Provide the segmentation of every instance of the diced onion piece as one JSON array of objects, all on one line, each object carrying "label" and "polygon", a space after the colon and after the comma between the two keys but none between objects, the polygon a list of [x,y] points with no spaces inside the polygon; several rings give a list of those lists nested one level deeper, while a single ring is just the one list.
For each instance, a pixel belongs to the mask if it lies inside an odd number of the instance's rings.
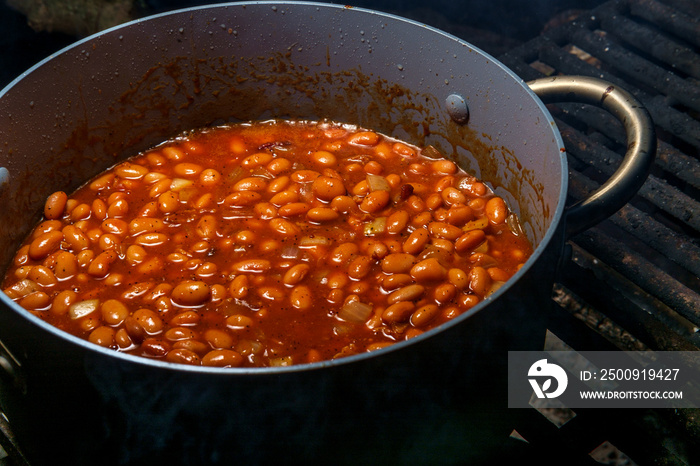
[{"label": "diced onion piece", "polygon": [[474,248],[472,252],[475,253],[481,253],[485,254],[489,252],[489,243],[488,239],[487,239],[475,248]]},{"label": "diced onion piece", "polygon": [[179,192],[179,196],[178,196],[180,201],[186,202],[192,197],[197,194],[198,190],[194,187],[187,187],[189,188],[184,188]]},{"label": "diced onion piece", "polygon": [[439,159],[444,158],[442,154],[438,149],[431,145],[429,145],[422,149],[421,154],[422,155],[428,158],[435,159]]},{"label": "diced onion piece", "polygon": [[463,231],[466,232],[474,230],[483,230],[489,225],[489,221],[487,217],[483,217],[467,222],[462,228]]},{"label": "diced onion piece", "polygon": [[524,234],[522,227],[518,218],[515,214],[511,213],[506,217],[506,223],[510,231],[516,236],[523,236]]},{"label": "diced onion piece", "polygon": [[270,366],[273,367],[292,366],[293,362],[292,356],[286,356],[282,357],[270,358]]},{"label": "diced onion piece", "polygon": [[494,281],[486,294],[486,296],[488,296],[492,294],[505,284],[505,282],[501,281]]},{"label": "diced onion piece", "polygon": [[368,304],[357,301],[349,301],[344,304],[338,313],[338,317],[343,320],[348,322],[361,323],[365,323],[372,313],[372,306]]},{"label": "diced onion piece", "polygon": [[331,240],[325,236],[315,235],[305,236],[300,239],[299,243],[299,247],[309,247],[316,246],[331,245]]},{"label": "diced onion piece", "polygon": [[370,191],[378,191],[378,190],[391,192],[391,188],[388,182],[385,177],[379,175],[371,174],[367,174],[366,178],[370,189]]},{"label": "diced onion piece", "polygon": [[39,286],[34,281],[27,279],[23,279],[3,291],[12,299],[21,298],[39,290]]},{"label": "diced onion piece", "polygon": [[171,191],[176,192],[183,190],[185,188],[192,186],[194,182],[191,180],[179,178],[174,178],[171,183],[170,188]]},{"label": "diced onion piece", "polygon": [[282,258],[289,259],[295,259],[299,257],[300,251],[299,247],[295,245],[291,245],[287,247],[286,247],[281,251],[280,255]]},{"label": "diced onion piece", "polygon": [[364,225],[364,232],[365,236],[374,236],[382,234],[386,231],[386,223],[387,217],[379,217]]},{"label": "diced onion piece", "polygon": [[86,316],[90,314],[96,310],[99,304],[99,299],[91,299],[78,302],[70,306],[68,313],[71,319],[75,320]]}]

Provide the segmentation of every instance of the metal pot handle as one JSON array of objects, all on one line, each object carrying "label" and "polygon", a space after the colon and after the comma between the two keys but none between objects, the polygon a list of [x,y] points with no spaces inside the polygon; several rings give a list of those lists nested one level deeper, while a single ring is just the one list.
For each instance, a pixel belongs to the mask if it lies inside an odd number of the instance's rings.
[{"label": "metal pot handle", "polygon": [[606,182],[586,198],[569,207],[565,214],[567,237],[571,237],[593,226],[613,214],[628,202],[644,183],[654,160],[657,142],[653,122],[648,112],[636,98],[626,91],[604,80],[582,76],[557,76],[535,80],[526,83],[544,103],[567,102],[577,102],[598,106],[608,111],[622,122],[627,136],[627,151],[620,166]]}]

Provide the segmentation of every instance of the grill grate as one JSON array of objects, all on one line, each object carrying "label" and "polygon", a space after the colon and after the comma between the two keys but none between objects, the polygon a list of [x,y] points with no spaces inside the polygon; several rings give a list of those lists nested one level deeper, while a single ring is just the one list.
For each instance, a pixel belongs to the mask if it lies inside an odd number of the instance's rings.
[{"label": "grill grate", "polygon": [[[604,79],[631,92],[646,106],[655,122],[659,141],[657,159],[647,182],[627,206],[598,226],[574,237],[570,243],[573,259],[566,264],[553,296],[561,311],[551,331],[577,350],[700,350],[700,34],[700,3],[693,0],[612,0],[505,53],[499,59],[526,80],[559,74],[592,76]],[[587,457],[591,447],[606,439],[638,464],[700,464],[699,411],[689,410],[604,410],[580,412],[562,427],[540,425],[542,416],[531,416],[520,434],[543,452],[551,451],[553,434],[569,454],[579,459]],[[570,170],[570,198],[573,203],[598,187],[619,164],[626,145],[622,126],[605,112],[582,105],[562,104],[550,107],[566,144]]]}]

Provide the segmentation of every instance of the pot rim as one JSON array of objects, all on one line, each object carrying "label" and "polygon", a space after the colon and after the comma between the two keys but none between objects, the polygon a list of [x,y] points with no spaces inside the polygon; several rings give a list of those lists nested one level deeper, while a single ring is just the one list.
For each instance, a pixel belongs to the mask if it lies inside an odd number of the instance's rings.
[{"label": "pot rim", "polygon": [[37,63],[21,74],[0,91],[0,99],[22,80],[29,77],[36,69],[49,64],[52,60],[100,37],[116,33],[161,17],[187,14],[199,10],[214,10],[245,7],[253,5],[276,7],[288,7],[307,6],[359,12],[365,14],[375,15],[425,29],[466,46],[468,50],[478,53],[498,67],[506,75],[513,79],[535,102],[552,131],[552,135],[559,149],[557,153],[561,170],[559,197],[550,223],[540,242],[524,265],[499,289],[472,308],[452,320],[413,338],[392,344],[380,349],[340,358],[312,363],[295,364],[291,366],[222,368],[202,366],[193,366],[133,355],[101,347],[59,329],[28,312],[0,291],[0,302],[39,328],[86,350],[88,354],[92,352],[129,363],[136,364],[162,370],[215,375],[220,376],[263,375],[303,372],[356,363],[397,351],[435,336],[465,321],[508,292],[513,285],[523,277],[540,257],[556,235],[561,235],[559,228],[563,221],[568,188],[568,166],[563,140],[552,116],[542,101],[520,77],[494,57],[468,42],[444,31],[417,21],[393,14],[366,8],[307,1],[283,1],[261,0],[201,5],[164,12],[137,19],[109,28],[70,44]]}]

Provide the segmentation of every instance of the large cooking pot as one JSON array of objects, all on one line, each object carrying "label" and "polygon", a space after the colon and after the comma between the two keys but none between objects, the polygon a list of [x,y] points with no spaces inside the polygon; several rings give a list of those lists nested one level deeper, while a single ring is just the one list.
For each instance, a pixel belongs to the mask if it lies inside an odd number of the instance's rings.
[{"label": "large cooking pot", "polygon": [[[1,404],[18,443],[30,464],[174,464],[295,463],[463,463],[496,457],[504,451],[514,410],[506,410],[506,350],[542,349],[554,277],[567,237],[605,218],[627,202],[645,178],[655,150],[654,130],[645,111],[624,91],[599,81],[582,78],[551,78],[527,84],[487,54],[448,34],[406,19],[357,8],[310,3],[256,2],[194,8],[139,20],[87,38],[36,65],[4,89],[0,97],[0,197],[1,213],[0,265],[4,271],[19,244],[39,218],[45,197],[55,190],[73,190],[85,180],[121,160],[187,129],[225,122],[277,117],[326,118],[358,124],[418,144],[432,144],[453,157],[468,171],[489,182],[519,214],[535,252],[516,276],[489,298],[449,324],[383,350],[316,364],[262,369],[221,369],[175,365],[106,350],[56,330],[0,295],[0,345]],[[626,160],[610,182],[579,205],[566,208],[567,166],[564,148],[554,122],[538,95],[544,99],[567,99],[602,105],[623,120],[630,140]]]}]

